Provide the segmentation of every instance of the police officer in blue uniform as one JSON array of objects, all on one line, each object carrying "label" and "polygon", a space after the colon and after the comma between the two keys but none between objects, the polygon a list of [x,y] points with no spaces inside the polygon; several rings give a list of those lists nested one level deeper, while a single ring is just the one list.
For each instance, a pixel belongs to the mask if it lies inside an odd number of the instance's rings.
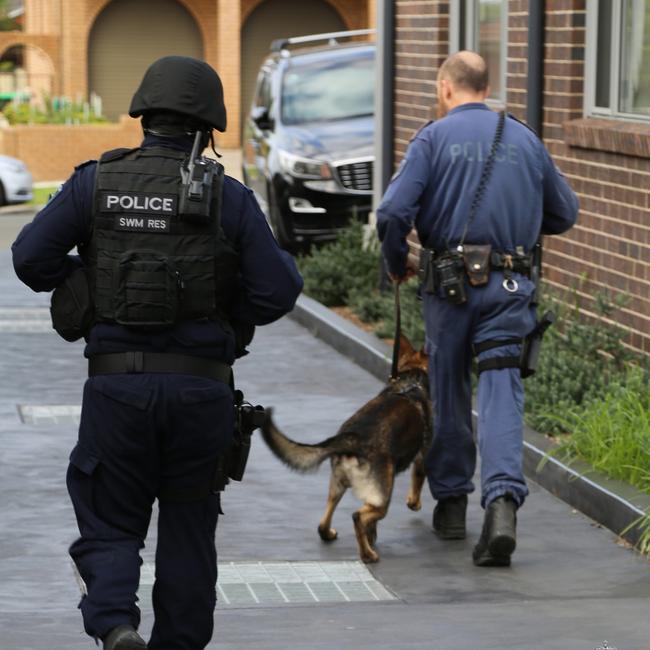
[{"label": "police officer in blue uniform", "polygon": [[[230,367],[252,336],[253,327],[273,322],[291,310],[303,284],[292,258],[278,247],[250,190],[224,174],[221,164],[189,155],[195,142],[199,153],[210,142],[212,130],[225,131],[226,119],[222,85],[216,72],[204,61],[172,55],[152,63],[133,98],[129,115],[141,116],[145,138],[139,148],[111,151],[96,161],[81,164],[44,209],[22,230],[13,246],[14,267],[20,279],[35,291],[55,291],[52,308],[60,333],[73,339],[75,330],[86,337],[85,355],[89,360],[89,378],[85,384],[78,443],[71,453],[67,482],[81,535],[69,551],[88,589],[80,604],[86,632],[110,650],[157,649],[197,650],[206,647],[212,637],[217,575],[215,534],[220,505],[217,489],[224,484],[223,463],[233,439],[235,419]],[[158,536],[153,604],[155,621],[148,646],[137,632],[141,614],[136,604],[143,547],[155,498],[159,501]],[[81,256],[68,254],[76,246]]]},{"label": "police officer in blue uniform", "polygon": [[536,134],[514,118],[493,112],[483,103],[489,92],[486,62],[476,53],[462,51],[448,58],[439,69],[437,89],[439,120],[425,126],[415,136],[377,211],[377,227],[389,273],[397,283],[414,273],[407,266],[407,236],[414,225],[424,248],[422,261],[424,313],[434,415],[434,439],[426,461],[428,483],[436,501],[432,527],[441,539],[464,539],[467,495],[472,492],[477,452],[472,432],[471,395],[471,366],[473,354],[478,355],[478,445],[481,457],[481,503],[485,510],[483,530],[472,556],[477,566],[509,566],[516,543],[516,512],[528,494],[522,468],[524,394],[519,359],[523,342],[536,327],[531,255],[541,234],[559,234],[571,228],[577,219],[578,200]]}]

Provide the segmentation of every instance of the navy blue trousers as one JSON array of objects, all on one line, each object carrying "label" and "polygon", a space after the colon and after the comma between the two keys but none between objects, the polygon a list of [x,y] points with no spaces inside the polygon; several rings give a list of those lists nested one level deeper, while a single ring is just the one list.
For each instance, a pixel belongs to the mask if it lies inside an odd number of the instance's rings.
[{"label": "navy blue trousers", "polygon": [[[487,287],[469,288],[467,303],[454,305],[435,295],[425,294],[424,309],[431,392],[434,411],[434,438],[425,462],[430,489],[436,500],[468,493],[474,491],[473,478],[476,466],[476,445],[473,437],[471,376],[472,344],[490,340],[522,338],[533,330],[535,323],[535,310],[530,303],[535,288],[532,282],[523,276],[514,274],[519,287],[512,293],[503,288],[503,274],[493,272]],[[523,424],[524,392],[519,368],[484,371],[479,377],[477,398],[478,418],[478,444],[481,457],[481,502],[484,507],[497,497],[510,492],[520,506],[528,493],[523,471]],[[510,345],[483,352],[479,358],[520,355],[521,345]]]},{"label": "navy blue trousers", "polygon": [[159,499],[158,535],[153,605],[155,620],[148,648],[156,650],[198,650],[206,647],[212,637],[217,575],[215,535],[219,510],[219,497],[208,490],[219,456],[231,440],[233,432],[233,401],[230,386],[216,381],[184,375],[145,374],[96,376],[85,384],[78,443],[71,453],[67,481],[81,536],[70,548],[70,553],[88,589],[80,604],[86,633],[102,639],[111,629],[122,624],[139,625],[140,617],[136,594],[139,585],[141,560],[139,551],[143,548],[155,498]]}]

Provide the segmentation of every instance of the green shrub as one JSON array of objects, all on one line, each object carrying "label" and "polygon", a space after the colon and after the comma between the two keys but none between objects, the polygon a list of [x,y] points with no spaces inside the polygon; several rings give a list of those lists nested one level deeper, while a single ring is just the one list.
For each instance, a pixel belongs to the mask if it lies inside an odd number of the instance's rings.
[{"label": "green shrub", "polygon": [[43,109],[26,102],[11,102],[1,110],[10,125],[23,124],[75,124],[106,123],[106,118],[96,114],[89,103],[79,102],[74,102],[66,98],[53,98],[45,97]]},{"label": "green shrub", "polygon": [[[394,338],[394,295],[392,290],[381,293],[378,289],[380,277],[380,258],[379,245],[374,232],[364,246],[364,227],[357,222],[343,231],[336,241],[313,250],[311,254],[298,259],[298,265],[304,279],[305,293],[327,306],[349,306],[361,320],[372,325],[376,334],[383,338]],[[424,337],[424,325],[422,317],[421,303],[417,297],[417,280],[411,280],[401,286],[400,294],[402,317],[402,330],[416,347],[423,345]]]},{"label": "green shrub", "polygon": [[[566,430],[556,416],[583,404],[603,397],[606,393],[610,382],[625,375],[627,365],[635,358],[640,365],[646,362],[630,351],[623,343],[624,333],[622,329],[604,320],[588,320],[582,315],[579,303],[575,298],[572,307],[560,301],[561,296],[551,295],[552,307],[558,315],[558,323],[547,331],[543,344],[537,373],[526,384],[526,420],[531,427],[544,433],[557,434]],[[622,300],[613,301],[604,293],[596,296],[596,311],[598,316],[611,321]]]},{"label": "green shrub", "polygon": [[380,255],[377,246],[363,247],[363,226],[358,222],[341,232],[338,239],[314,250],[311,255],[299,257],[298,266],[304,280],[304,292],[315,299],[327,306],[338,306],[347,305],[351,291],[370,291],[378,285]]},{"label": "green shrub", "polygon": [[[376,289],[365,292],[351,291],[349,306],[362,320],[372,324],[376,335],[382,338],[393,338],[395,333],[395,302],[394,293],[392,289],[383,293]],[[401,324],[402,331],[408,338],[414,347],[418,348],[424,346],[424,322],[422,312],[422,303],[418,296],[418,288],[419,284],[416,279],[412,279],[400,286]]]}]

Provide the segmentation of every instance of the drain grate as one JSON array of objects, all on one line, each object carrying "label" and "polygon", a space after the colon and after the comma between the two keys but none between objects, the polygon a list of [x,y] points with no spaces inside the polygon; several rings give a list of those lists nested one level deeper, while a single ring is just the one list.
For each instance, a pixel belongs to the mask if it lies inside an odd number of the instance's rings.
[{"label": "drain grate", "polygon": [[80,421],[81,409],[81,405],[17,405],[18,413],[23,423],[32,426],[74,425],[78,426]]},{"label": "drain grate", "polygon": [[53,331],[49,310],[48,308],[0,308],[0,333],[44,333]]},{"label": "drain grate", "polygon": [[342,562],[272,562],[228,563],[219,566],[218,588],[222,604],[228,606],[278,605],[298,603],[333,603],[396,600],[394,596],[380,583],[374,577],[362,563],[354,561]]},{"label": "drain grate", "polygon": [[[363,564],[357,561],[325,562],[232,562],[219,564],[218,594],[219,608],[277,607],[298,604],[318,604],[393,601],[398,599],[377,580]],[[139,595],[141,601],[149,602],[156,569],[152,563],[144,563],[141,568]],[[85,586],[73,564],[74,571],[82,593],[85,593]]]}]

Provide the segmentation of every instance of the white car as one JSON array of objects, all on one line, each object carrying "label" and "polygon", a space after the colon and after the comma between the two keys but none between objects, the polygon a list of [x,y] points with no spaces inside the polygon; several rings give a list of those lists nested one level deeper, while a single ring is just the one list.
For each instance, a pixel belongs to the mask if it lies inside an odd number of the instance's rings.
[{"label": "white car", "polygon": [[18,159],[4,155],[0,155],[0,205],[30,201],[33,197],[32,176],[25,163]]}]

